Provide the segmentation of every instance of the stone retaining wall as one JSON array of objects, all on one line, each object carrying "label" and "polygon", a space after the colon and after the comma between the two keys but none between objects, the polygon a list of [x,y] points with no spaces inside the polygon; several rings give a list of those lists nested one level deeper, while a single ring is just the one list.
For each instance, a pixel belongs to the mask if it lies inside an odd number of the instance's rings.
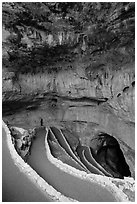
[{"label": "stone retaining wall", "polygon": [[[48,158],[50,162],[63,171],[74,176],[78,177],[78,179],[84,179],[89,181],[93,183],[99,184],[103,187],[107,188],[107,190],[111,192],[114,196],[118,202],[129,202],[130,200],[130,199],[123,191],[124,188],[129,189],[133,191],[134,193],[134,180],[131,178],[125,178],[124,180],[115,178],[115,179],[108,177],[100,175],[96,175],[91,173],[92,174],[87,174],[86,172],[82,171],[79,170],[66,164],[52,156],[50,149],[47,142],[48,129],[47,128],[47,133],[45,139],[45,147],[47,154],[47,158]],[[113,183],[120,183],[122,184],[118,187]]]},{"label": "stone retaining wall", "polygon": [[46,196],[48,195],[50,199],[56,202],[76,202],[76,200],[66,197],[59,192],[57,191],[51,186],[42,178],[26,163],[24,161],[18,154],[15,149],[13,143],[12,145],[11,135],[9,130],[6,124],[2,121],[2,125],[6,133],[7,137],[7,142],[10,153],[15,165],[19,168],[21,172],[25,174]]}]

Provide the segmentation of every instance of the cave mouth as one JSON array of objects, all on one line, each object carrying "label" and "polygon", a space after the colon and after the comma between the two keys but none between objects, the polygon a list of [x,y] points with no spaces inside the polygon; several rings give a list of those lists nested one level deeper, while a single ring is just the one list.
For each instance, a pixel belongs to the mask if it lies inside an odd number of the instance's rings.
[{"label": "cave mouth", "polygon": [[117,178],[131,177],[131,174],[129,166],[127,163],[123,153],[117,140],[112,136],[106,133],[102,132],[100,132],[91,139],[90,144],[90,149],[93,156],[96,161],[106,170],[114,177]]}]

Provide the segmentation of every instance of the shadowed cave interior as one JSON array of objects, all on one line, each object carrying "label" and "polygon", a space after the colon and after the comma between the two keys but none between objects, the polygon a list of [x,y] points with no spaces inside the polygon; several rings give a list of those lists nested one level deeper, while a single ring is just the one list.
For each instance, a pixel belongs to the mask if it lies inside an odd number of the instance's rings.
[{"label": "shadowed cave interior", "polygon": [[90,142],[90,149],[95,160],[102,166],[110,173],[115,177],[122,178],[125,176],[127,177],[132,175],[131,174],[128,164],[126,162],[125,158],[118,142],[114,137],[109,135],[110,134],[102,133],[97,134],[99,135],[94,136]]}]

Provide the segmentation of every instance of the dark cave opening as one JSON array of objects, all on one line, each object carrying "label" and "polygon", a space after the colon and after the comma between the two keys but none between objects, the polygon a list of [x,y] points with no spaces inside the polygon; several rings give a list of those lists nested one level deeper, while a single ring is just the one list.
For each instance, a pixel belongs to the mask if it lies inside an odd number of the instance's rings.
[{"label": "dark cave opening", "polygon": [[118,178],[131,177],[131,174],[130,169],[126,161],[123,153],[117,140],[112,136],[106,133],[101,132],[95,136],[94,136],[90,142],[90,149],[93,156],[96,161],[106,170],[114,177]]},{"label": "dark cave opening", "polygon": [[135,87],[135,81],[132,82],[132,87]]}]

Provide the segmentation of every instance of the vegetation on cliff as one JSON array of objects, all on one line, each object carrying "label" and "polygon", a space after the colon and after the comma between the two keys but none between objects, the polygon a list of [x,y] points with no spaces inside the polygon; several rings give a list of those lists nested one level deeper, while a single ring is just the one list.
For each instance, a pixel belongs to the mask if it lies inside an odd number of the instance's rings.
[{"label": "vegetation on cliff", "polygon": [[[8,58],[3,58],[3,65],[11,69],[17,73],[34,73],[43,72],[47,69],[53,69],[53,65],[56,65],[55,72],[63,68],[56,64],[64,62],[72,62],[77,59],[81,59],[96,62],[99,58],[103,64],[104,59],[112,64],[116,64],[120,65],[134,60],[134,56],[135,14],[135,3],[133,2],[87,2],[30,2],[3,2],[3,28],[11,32],[7,40],[7,42],[2,46],[7,46]],[[48,36],[48,42],[51,41],[51,44],[47,43],[46,38]]]}]

